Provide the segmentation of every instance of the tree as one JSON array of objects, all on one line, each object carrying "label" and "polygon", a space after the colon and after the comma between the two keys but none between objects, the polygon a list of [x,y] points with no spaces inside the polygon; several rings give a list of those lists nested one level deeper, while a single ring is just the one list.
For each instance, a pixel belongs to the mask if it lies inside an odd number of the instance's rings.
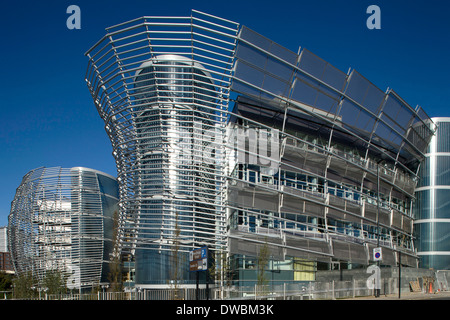
[{"label": "tree", "polygon": [[51,294],[62,294],[66,293],[67,289],[66,285],[67,275],[66,275],[62,272],[56,269],[57,270],[50,270],[46,271],[45,276],[42,282],[42,286],[47,289],[46,293]]},{"label": "tree", "polygon": [[113,292],[119,292],[122,288],[122,278],[121,257],[119,243],[119,220],[118,211],[116,210],[113,215],[113,233],[112,235],[113,251],[111,255],[109,267],[111,268],[108,275],[108,279],[110,283],[110,287]]},{"label": "tree", "polygon": [[14,298],[21,299],[29,299],[37,297],[37,282],[33,275],[31,271],[30,271],[19,274],[13,281],[14,289]]},{"label": "tree", "polygon": [[176,212],[176,217],[174,234],[173,245],[171,251],[172,258],[170,268],[170,278],[173,282],[172,299],[177,300],[182,299],[180,290],[178,288],[178,284],[180,275],[179,272],[179,268],[181,261],[179,254],[180,252],[180,234],[181,230],[178,224],[178,212]]},{"label": "tree", "polygon": [[208,270],[210,277],[220,284],[222,298],[224,298],[224,294],[223,290],[225,286],[230,287],[233,276],[228,255],[226,251],[218,251],[220,252],[212,251],[212,260],[210,268]]},{"label": "tree", "polygon": [[0,272],[0,291],[11,291],[13,282],[12,281],[13,278],[11,274],[8,274],[4,272]]},{"label": "tree", "polygon": [[266,292],[265,287],[266,286],[268,281],[266,277],[266,266],[268,263],[270,254],[267,242],[267,239],[265,243],[261,248],[260,247],[258,258],[258,259],[257,282],[258,286],[263,289],[263,294]]}]

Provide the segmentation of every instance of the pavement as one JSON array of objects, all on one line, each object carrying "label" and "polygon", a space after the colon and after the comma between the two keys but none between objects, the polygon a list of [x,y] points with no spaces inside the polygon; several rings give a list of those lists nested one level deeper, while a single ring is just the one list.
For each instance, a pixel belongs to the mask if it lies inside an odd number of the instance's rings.
[{"label": "pavement", "polygon": [[398,294],[382,295],[378,298],[373,296],[363,297],[357,297],[343,300],[450,300],[450,291],[441,291],[435,293],[413,292],[402,292],[399,299]]}]

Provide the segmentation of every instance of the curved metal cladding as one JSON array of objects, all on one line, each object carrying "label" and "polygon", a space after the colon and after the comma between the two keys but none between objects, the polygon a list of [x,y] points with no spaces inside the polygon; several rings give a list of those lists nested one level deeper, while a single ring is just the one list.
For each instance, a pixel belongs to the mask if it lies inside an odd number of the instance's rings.
[{"label": "curved metal cladding", "polygon": [[69,288],[79,288],[90,287],[107,280],[108,263],[112,249],[113,214],[117,212],[118,192],[117,182],[113,177],[95,170],[80,167],[68,168],[55,167],[49,168],[42,167],[31,171],[24,176],[12,203],[8,226],[8,240],[13,263],[17,274],[31,273],[39,282],[45,278],[47,271],[58,271],[71,274],[67,284]]},{"label": "curved metal cladding", "polygon": [[136,255],[136,284],[165,284],[168,280],[191,279],[184,269],[187,250],[204,246],[216,251],[226,250],[231,254],[257,256],[262,246],[268,245],[272,257],[277,260],[302,258],[329,261],[334,260],[366,264],[372,260],[371,251],[376,246],[383,246],[383,264],[396,264],[396,251],[404,251],[403,264],[416,264],[412,238],[412,221],[411,208],[419,163],[433,133],[428,117],[420,107],[412,108],[392,90],[383,92],[354,70],[345,74],[306,50],[295,53],[236,23],[193,10],[190,17],[144,17],[106,29],[108,33],[86,53],[89,59],[86,81],[112,143],[120,188],[121,230],[122,248]]},{"label": "curved metal cladding", "polygon": [[223,155],[231,70],[237,27],[235,23],[193,11],[191,17],[144,17],[107,29],[107,35],[87,52],[89,66],[86,79],[99,113],[105,122],[105,127],[113,146],[113,152],[117,165],[120,188],[121,230],[122,247],[124,252],[131,250],[135,257],[136,283],[142,285],[167,284],[169,280],[195,281],[195,275],[186,273],[187,251],[207,245],[212,251],[223,250],[226,245],[225,218],[223,207],[224,196]]},{"label": "curved metal cladding", "polygon": [[436,133],[433,137],[426,153],[426,157],[421,166],[419,173],[420,181],[416,190],[415,217],[414,228],[415,226],[416,245],[420,261],[420,266],[424,268],[433,268],[437,270],[450,269],[450,247],[447,240],[450,229],[450,213],[449,209],[450,187],[450,178],[449,174],[450,166],[450,145],[449,141],[450,131],[450,118],[431,118],[437,127]]}]

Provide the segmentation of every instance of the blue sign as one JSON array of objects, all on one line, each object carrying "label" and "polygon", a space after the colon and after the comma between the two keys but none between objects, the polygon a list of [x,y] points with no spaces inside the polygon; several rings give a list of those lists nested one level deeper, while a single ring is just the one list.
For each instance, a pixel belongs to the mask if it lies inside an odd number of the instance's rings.
[{"label": "blue sign", "polygon": [[380,247],[376,248],[374,248],[373,251],[373,257],[375,261],[381,261],[382,259],[382,248]]},{"label": "blue sign", "polygon": [[206,271],[208,266],[208,248],[206,247],[201,247],[203,248],[196,249],[189,252],[189,261],[190,271]]},{"label": "blue sign", "polygon": [[207,248],[201,248],[201,258],[206,258],[207,256]]}]

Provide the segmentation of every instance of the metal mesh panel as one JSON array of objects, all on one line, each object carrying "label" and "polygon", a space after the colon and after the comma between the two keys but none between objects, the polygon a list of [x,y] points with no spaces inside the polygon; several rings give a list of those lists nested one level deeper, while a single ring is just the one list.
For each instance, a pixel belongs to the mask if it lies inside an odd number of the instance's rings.
[{"label": "metal mesh panel", "polygon": [[[425,145],[430,138],[429,132],[422,126],[429,118],[418,107],[415,111],[392,91],[383,92],[354,70],[345,74],[305,49],[298,55],[291,53],[283,57],[271,50],[275,45],[272,41],[244,27],[239,35],[236,57],[236,67],[232,87],[234,91],[255,99],[255,110],[251,110],[251,102],[246,101],[238,106],[239,118],[254,126],[265,125],[284,129],[283,134],[287,136],[280,161],[280,170],[302,173],[329,181],[330,185],[338,185],[339,193],[326,197],[327,187],[298,191],[292,186],[275,187],[281,198],[279,210],[288,219],[300,219],[302,214],[311,217],[334,218],[342,223],[354,223],[356,227],[351,228],[353,235],[344,235],[337,229],[333,231],[329,227],[324,229],[332,244],[342,237],[346,242],[337,245],[335,255],[361,263],[368,263],[367,251],[362,243],[372,242],[377,235],[372,232],[377,222],[388,231],[384,231],[383,246],[394,247],[389,235],[392,227],[411,231],[410,224],[404,225],[402,219],[396,220],[394,210],[386,200],[377,199],[377,173],[380,173],[380,191],[385,199],[389,193],[402,201],[411,199],[415,183],[416,166],[423,155]],[[312,243],[317,244],[319,239],[309,240],[303,239],[299,246],[306,248]],[[388,250],[386,264],[396,263]],[[383,152],[387,163],[380,163],[378,159]],[[308,201],[308,194],[318,196],[314,201]],[[296,222],[291,224],[303,230],[304,226]],[[265,115],[260,110],[266,105],[268,110]],[[311,122],[323,125],[315,128]],[[376,207],[378,201],[382,201],[381,208]],[[332,149],[327,145],[327,141],[331,141]],[[370,230],[370,236],[362,228]],[[275,202],[277,196],[270,196]],[[281,234],[290,231],[282,229]],[[290,196],[298,194],[298,199]]]},{"label": "metal mesh panel", "polygon": [[364,106],[371,112],[375,115],[378,115],[384,102],[385,97],[385,93],[371,83],[359,73],[355,70],[353,70],[349,78],[348,84],[345,91],[346,95],[358,103]]},{"label": "metal mesh panel", "polygon": [[338,91],[342,91],[345,87],[347,79],[347,75],[330,64],[319,57],[307,50],[303,49],[300,56],[299,68],[306,72],[315,78],[320,80],[329,85]]},{"label": "metal mesh panel", "polygon": [[[271,100],[275,98],[286,98],[302,103],[301,108],[317,114],[343,123],[347,129],[355,134],[364,136],[368,139],[375,130],[378,141],[374,139],[379,147],[401,151],[400,147],[403,141],[412,142],[408,146],[420,153],[425,151],[420,139],[428,143],[431,136],[426,132],[420,133],[416,139],[407,139],[405,133],[412,124],[410,120],[412,116],[427,119],[426,113],[418,114],[421,109],[413,110],[402,101],[396,104],[397,95],[391,90],[387,93],[382,92],[354,70],[348,76],[310,52],[304,49],[299,56],[291,52],[285,55],[271,50],[275,43],[244,27],[241,31],[236,56],[237,62],[235,75],[232,88],[236,91],[264,99]],[[271,68],[272,63],[277,68]],[[264,84],[267,78],[269,83]]]},{"label": "metal mesh panel", "polygon": [[367,251],[366,247],[350,243],[343,242],[339,241],[333,241],[333,250],[334,258],[355,263],[359,263],[366,264],[368,259],[367,255]]}]

